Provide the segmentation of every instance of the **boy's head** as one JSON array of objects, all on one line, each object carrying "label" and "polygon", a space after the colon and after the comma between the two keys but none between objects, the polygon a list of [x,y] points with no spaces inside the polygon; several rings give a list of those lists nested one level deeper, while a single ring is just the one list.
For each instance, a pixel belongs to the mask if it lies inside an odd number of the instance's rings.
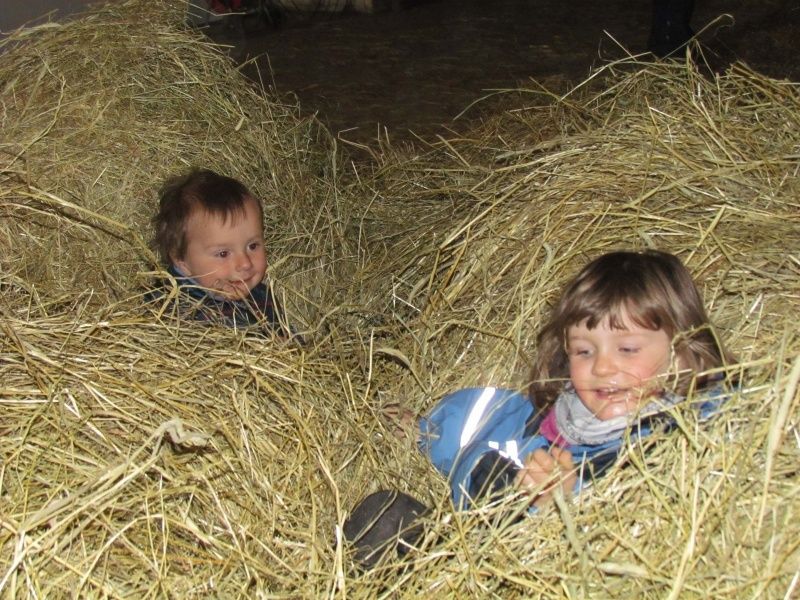
[{"label": "boy's head", "polygon": [[247,297],[250,291],[263,280],[267,265],[263,239],[263,219],[261,204],[240,181],[204,169],[196,169],[187,174],[167,180],[160,191],[160,205],[158,214],[154,217],[155,237],[154,241],[162,259],[193,279],[202,287],[223,298],[237,300]]}]

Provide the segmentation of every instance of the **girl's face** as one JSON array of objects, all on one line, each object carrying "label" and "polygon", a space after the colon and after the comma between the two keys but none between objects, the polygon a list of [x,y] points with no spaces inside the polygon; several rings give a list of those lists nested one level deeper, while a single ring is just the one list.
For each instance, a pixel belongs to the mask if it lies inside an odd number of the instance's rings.
[{"label": "girl's face", "polygon": [[252,289],[261,282],[265,274],[267,264],[263,238],[263,227],[256,199],[248,198],[244,205],[244,214],[232,215],[226,220],[219,216],[196,210],[190,215],[186,227],[186,252],[182,259],[173,262],[186,275],[191,277],[201,286],[226,299],[237,300],[246,298]]},{"label": "girl's face", "polygon": [[626,415],[637,410],[642,404],[663,388],[662,376],[669,370],[671,355],[671,340],[665,331],[642,328],[634,323],[627,315],[622,314],[623,329],[611,329],[607,318],[591,330],[586,327],[586,321],[569,327],[567,333],[567,347],[571,382],[583,404],[601,420],[605,420]]}]

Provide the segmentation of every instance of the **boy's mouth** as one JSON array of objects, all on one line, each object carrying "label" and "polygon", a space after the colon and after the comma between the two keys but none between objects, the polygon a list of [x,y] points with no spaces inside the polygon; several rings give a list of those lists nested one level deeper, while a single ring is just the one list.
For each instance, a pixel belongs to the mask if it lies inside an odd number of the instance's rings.
[{"label": "boy's mouth", "polygon": [[246,282],[242,280],[233,280],[223,281],[221,280],[216,283],[215,287],[222,293],[232,299],[241,299],[249,295],[250,288]]},{"label": "boy's mouth", "polygon": [[250,288],[246,282],[242,281],[235,281],[229,283],[229,288],[233,290],[237,294],[241,296],[244,295],[248,295],[250,291]]}]

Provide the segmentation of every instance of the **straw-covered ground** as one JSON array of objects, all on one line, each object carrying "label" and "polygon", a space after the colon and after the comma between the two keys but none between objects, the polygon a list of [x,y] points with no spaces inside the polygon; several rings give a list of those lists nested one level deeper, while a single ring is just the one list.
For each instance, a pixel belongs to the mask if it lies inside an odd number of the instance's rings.
[{"label": "straw-covered ground", "polygon": [[[181,3],[137,0],[94,11],[77,21],[15,33],[0,47],[0,262],[0,403],[0,590],[9,597],[416,597],[792,597],[800,587],[799,463],[800,297],[800,89],[739,68],[709,80],[686,64],[611,64],[564,98],[521,88],[491,118],[457,139],[443,140],[418,154],[384,148],[374,165],[351,168],[324,128],[291,102],[257,93],[220,52],[182,25]],[[677,252],[696,275],[711,314],[740,364],[729,367],[742,386],[711,423],[699,425],[688,411],[679,411],[680,431],[664,436],[646,453],[634,447],[611,473],[579,498],[514,524],[503,521],[504,507],[453,514],[446,485],[409,442],[394,438],[378,414],[389,401],[423,412],[448,390],[479,384],[524,386],[537,328],[564,282],[587,261],[607,249],[650,247]],[[272,278],[306,344],[302,348],[250,334],[178,322],[143,311],[141,288],[158,267],[147,243],[159,182],[190,165],[208,166],[240,178],[264,199]],[[338,531],[348,512],[365,493],[390,485],[410,492],[434,507],[426,539],[405,560],[365,572],[355,569]]]}]

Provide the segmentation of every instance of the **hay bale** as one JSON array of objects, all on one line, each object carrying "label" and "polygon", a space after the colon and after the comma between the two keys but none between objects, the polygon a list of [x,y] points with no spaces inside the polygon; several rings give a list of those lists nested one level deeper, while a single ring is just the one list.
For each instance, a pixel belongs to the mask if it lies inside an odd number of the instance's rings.
[{"label": "hay bale", "polygon": [[[0,186],[2,246],[0,353],[3,466],[0,589],[22,594],[29,590],[52,597],[71,595],[214,594],[228,597],[250,589],[305,590],[312,596],[329,584],[325,563],[332,554],[335,522],[345,519],[340,507],[356,501],[335,487],[353,471],[378,462],[370,428],[359,424],[367,395],[358,376],[336,362],[337,352],[349,353],[346,343],[318,354],[312,342],[302,350],[242,333],[157,320],[142,313],[139,283],[156,265],[146,245],[158,187],[164,177],[193,164],[204,164],[242,179],[264,199],[271,272],[288,302],[292,323],[312,328],[332,310],[333,292],[350,284],[349,207],[337,188],[339,157],[326,131],[313,119],[301,118],[297,105],[262,94],[243,78],[221,51],[181,24],[184,3],[138,1],[99,8],[69,23],[19,31],[3,41]],[[299,585],[298,575],[310,570],[318,575]]]},{"label": "hay bale", "polygon": [[[404,322],[391,351],[407,358],[408,375],[393,388],[421,413],[447,390],[478,384],[524,387],[536,331],[565,282],[590,259],[609,249],[658,247],[679,254],[697,277],[712,316],[739,360],[745,393],[731,401],[719,419],[706,430],[694,423],[646,456],[631,454],[632,467],[615,472],[576,504],[512,533],[485,526],[479,513],[469,525],[445,528],[446,560],[421,552],[401,590],[425,578],[416,591],[444,588],[507,597],[545,595],[675,597],[680,594],[721,597],[790,595],[797,582],[797,437],[800,340],[794,321],[800,307],[800,231],[797,208],[800,135],[800,92],[797,85],[771,80],[738,66],[716,79],[704,79],[689,65],[616,64],[596,76],[602,85],[575,91],[551,105],[525,107],[526,90],[518,91],[505,114],[419,157],[389,157],[373,179],[374,190],[386,194],[372,205],[375,231],[394,231],[395,222],[409,237],[407,253],[398,253],[391,238],[383,259],[370,263],[364,277],[376,303]],[[416,212],[418,225],[408,226],[408,205]],[[558,133],[542,140],[541,130]]]},{"label": "hay bale", "polygon": [[[371,182],[379,194],[370,215],[373,234],[376,257],[362,275],[376,305],[427,328],[413,333],[430,344],[457,312],[492,349],[497,337],[506,339],[520,356],[533,348],[531,336],[566,278],[603,250],[622,247],[660,247],[680,254],[704,287],[713,317],[731,336],[744,337],[754,326],[741,311],[758,310],[763,301],[769,330],[783,331],[792,317],[776,306],[794,305],[797,265],[792,255],[800,243],[796,217],[797,176],[800,115],[797,85],[770,80],[739,67],[715,80],[704,79],[683,65],[663,64],[608,70],[608,87],[579,96],[578,90],[557,104],[530,108],[513,104],[506,115],[478,130],[441,144],[431,153],[384,165]],[[464,348],[464,342],[443,337],[441,347]],[[540,130],[552,131],[556,125],[561,131],[542,142]],[[409,356],[425,355],[421,346],[407,349]],[[410,238],[399,252],[397,241],[401,235]],[[754,348],[741,345],[749,360]],[[407,213],[419,215],[412,226]]]},{"label": "hay bale", "polygon": [[334,194],[338,155],[326,131],[313,119],[301,117],[298,105],[260,91],[235,69],[224,52],[184,25],[185,3],[136,0],[109,4],[65,24],[49,24],[13,33],[2,41],[1,81],[0,194],[3,202],[2,269],[54,295],[93,290],[98,303],[129,295],[137,272],[154,270],[156,261],[147,248],[151,234],[149,220],[154,213],[159,185],[167,177],[195,165],[206,166],[241,179],[264,200],[268,251],[279,258],[273,273],[293,289],[302,308],[314,311],[337,265],[343,269],[348,250],[343,233],[344,206]]},{"label": "hay bale", "polygon": [[[796,591],[799,338],[793,320],[800,302],[797,213],[798,101],[797,88],[738,69],[710,82],[682,65],[612,66],[603,84],[531,110],[518,98],[504,115],[417,158],[386,154],[374,174],[343,182],[335,149],[316,123],[297,118],[296,107],[259,97],[219,53],[169,19],[173,5],[139,2],[102,9],[74,23],[17,34],[7,56],[16,69],[4,70],[2,209],[3,276],[0,280],[0,400],[3,404],[0,485],[0,589],[13,595],[62,596],[455,596],[786,597]],[[380,403],[392,398],[424,411],[446,390],[481,383],[522,385],[537,326],[565,281],[590,258],[611,247],[652,246],[676,251],[698,276],[711,313],[741,359],[744,389],[711,425],[701,427],[686,413],[681,430],[645,454],[637,451],[578,501],[511,524],[495,506],[453,516],[445,483],[411,445],[391,438],[379,417]],[[245,180],[268,201],[279,194],[266,218],[282,225],[270,240],[280,276],[322,335],[302,349],[234,331],[161,322],[141,314],[128,284],[149,262],[142,228],[152,210],[154,184],[177,167],[204,159]],[[363,573],[353,568],[339,533],[348,511],[364,494],[388,486],[400,487],[432,506],[428,534],[406,560]],[[86,90],[87,75],[98,80],[96,105]],[[94,39],[107,50],[86,50]]]},{"label": "hay bale", "polygon": [[[171,329],[144,319],[131,319],[127,311],[111,311],[98,322],[92,310],[79,317],[69,315],[38,320],[4,319],[2,341],[3,453],[4,459],[1,587],[12,590],[34,589],[50,598],[67,595],[188,594],[233,595],[249,589],[307,589],[314,595],[332,558],[338,489],[348,476],[352,459],[377,461],[369,430],[356,426],[363,403],[330,362],[223,329]],[[310,569],[317,575],[302,585],[300,574]]]}]

